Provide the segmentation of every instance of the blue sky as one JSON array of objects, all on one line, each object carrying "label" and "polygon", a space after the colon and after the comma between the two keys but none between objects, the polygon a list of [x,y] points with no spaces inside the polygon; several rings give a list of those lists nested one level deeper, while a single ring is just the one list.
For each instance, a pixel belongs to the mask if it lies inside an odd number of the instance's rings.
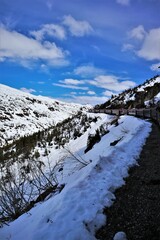
[{"label": "blue sky", "polygon": [[0,83],[37,95],[41,95],[48,96],[66,101],[73,102],[96,104],[105,102],[112,94],[116,94],[128,88],[133,87],[158,73],[159,69],[157,68],[160,64],[160,17],[159,13],[160,5],[160,0],[49,0],[0,0]]}]

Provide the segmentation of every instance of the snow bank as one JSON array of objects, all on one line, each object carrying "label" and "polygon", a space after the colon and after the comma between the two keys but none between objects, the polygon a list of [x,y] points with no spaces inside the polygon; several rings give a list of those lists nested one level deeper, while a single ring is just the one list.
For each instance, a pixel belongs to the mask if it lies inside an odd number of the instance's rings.
[{"label": "snow bank", "polygon": [[[83,155],[80,148],[79,152],[86,161],[91,160],[91,163],[85,167],[74,173],[65,180],[66,185],[60,194],[52,197],[44,202],[39,204],[28,212],[29,213],[24,214],[8,226],[4,226],[0,231],[0,240],[8,240],[6,239],[14,240],[74,240],[92,240],[96,239],[94,235],[96,230],[104,224],[106,220],[103,214],[103,208],[106,206],[110,206],[115,198],[114,193],[115,189],[125,184],[124,178],[128,176],[128,169],[137,163],[136,161],[145,142],[146,137],[149,135],[151,124],[142,120],[128,116],[122,116],[117,127],[112,125],[108,128],[110,132],[103,137],[100,142],[93,147],[87,154]],[[114,146],[110,146],[111,143],[119,139],[119,142]]]},{"label": "snow bank", "polygon": [[116,233],[113,239],[114,240],[127,240],[126,234],[123,232],[119,232],[117,233]]}]

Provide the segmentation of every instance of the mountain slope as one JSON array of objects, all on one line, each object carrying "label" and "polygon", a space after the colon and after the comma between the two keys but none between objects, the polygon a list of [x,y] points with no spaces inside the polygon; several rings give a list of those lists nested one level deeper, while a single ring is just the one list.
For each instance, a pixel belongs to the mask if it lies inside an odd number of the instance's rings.
[{"label": "mountain slope", "polygon": [[[105,223],[105,217],[103,213],[104,206],[110,206],[115,198],[114,194],[114,190],[124,184],[123,178],[127,176],[129,168],[135,164],[145,140],[149,133],[151,124],[143,120],[128,116],[122,116],[119,118],[105,114],[84,113],[86,117],[82,115],[68,119],[56,125],[55,129],[50,128],[46,131],[47,138],[43,135],[31,150],[32,153],[25,155],[18,151],[18,144],[14,145],[14,141],[11,147],[12,152],[17,154],[17,157],[5,161],[0,173],[2,181],[6,172],[7,187],[9,179],[15,179],[15,186],[19,183],[20,188],[25,189],[23,197],[24,201],[31,202],[45,190],[49,182],[45,181],[44,174],[49,180],[52,175],[56,181],[53,183],[55,187],[63,186],[62,192],[52,192],[43,202],[35,204],[33,208],[29,210],[22,211],[23,215],[7,225],[0,226],[0,239],[6,240],[7,239],[15,240],[24,239],[24,240],[57,239],[73,240],[78,239],[95,239],[94,235],[96,230]],[[7,117],[7,109],[9,113],[9,119],[3,119],[2,123],[4,127],[12,127],[8,130],[16,139],[17,134],[26,135],[29,125],[33,131],[40,131],[39,121],[43,130],[47,123],[47,127],[63,118],[62,114],[65,112],[69,116],[81,108],[81,106],[66,104],[52,100],[47,98],[37,97],[12,90],[2,86],[3,88],[1,100],[3,117]],[[20,127],[18,133],[15,126],[9,126],[11,120],[14,125],[17,119],[25,122],[28,126]],[[17,204],[19,211],[19,202],[23,200],[19,196],[19,191],[13,201],[15,202],[8,207],[14,208]],[[38,183],[36,179],[39,168],[44,170],[43,174],[38,175]],[[50,122],[52,117],[56,117],[55,122]],[[24,141],[20,149],[24,152]],[[93,140],[95,140],[92,146],[87,148]],[[44,189],[37,188],[37,183]],[[98,132],[99,138],[94,139]],[[43,167],[35,168],[36,164]],[[54,107],[53,112],[48,108]],[[26,115],[25,111],[28,111],[30,115]],[[63,145],[60,145],[60,139],[62,140]],[[61,108],[65,106],[65,111]],[[0,209],[2,213],[4,208]],[[34,111],[38,111],[35,115]],[[67,139],[68,135],[68,141],[63,141]],[[55,139],[54,134],[57,134]]]},{"label": "mountain slope", "polygon": [[112,96],[112,98],[103,104],[101,105],[97,105],[96,108],[130,108],[139,107],[137,108],[148,106],[152,106],[156,105],[159,100],[160,102],[160,95],[159,97],[160,91],[160,76],[158,75],[144,82],[144,83],[132,89],[130,89],[126,90],[118,95],[114,96]]},{"label": "mountain slope", "polygon": [[17,139],[25,135],[30,135],[36,132],[43,130],[52,126],[58,122],[63,120],[77,113],[80,109],[84,109],[81,104],[66,103],[49,98],[40,96],[35,96],[12,88],[4,85],[0,84],[0,147],[7,143],[11,143],[15,139]]},{"label": "mountain slope", "polygon": [[[95,231],[105,223],[105,217],[103,213],[104,206],[110,206],[115,198],[114,193],[115,189],[121,186],[125,183],[123,178],[128,175],[128,169],[135,164],[142,147],[150,131],[150,123],[128,116],[124,116],[119,119],[118,125],[112,125],[108,126],[109,132],[88,152],[84,155],[84,149],[86,146],[86,134],[70,143],[70,147],[74,154],[81,156],[89,164],[81,169],[78,169],[68,175],[64,174],[60,183],[65,183],[65,186],[59,194],[55,195],[53,194],[49,199],[33,208],[28,212],[24,214],[14,221],[9,223],[9,226],[3,226],[0,230],[0,239],[7,240],[7,239],[16,240],[39,240],[45,239],[49,240],[54,239],[74,240],[77,239],[81,240],[86,239],[94,240],[97,238],[94,237]],[[72,165],[66,158],[65,170],[70,169]],[[109,122],[108,115],[101,115],[103,118],[101,121]],[[122,139],[114,146],[110,145],[118,139]],[[96,129],[97,124],[93,127]]]}]

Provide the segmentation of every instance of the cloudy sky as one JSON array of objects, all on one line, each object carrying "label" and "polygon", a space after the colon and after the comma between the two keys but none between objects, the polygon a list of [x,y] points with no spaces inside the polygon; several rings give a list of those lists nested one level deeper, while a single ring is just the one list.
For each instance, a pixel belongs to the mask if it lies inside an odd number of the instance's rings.
[{"label": "cloudy sky", "polygon": [[14,0],[0,0],[0,83],[38,95],[43,95],[71,102],[88,103],[95,104],[105,102],[112,94],[116,94],[124,90],[135,86],[152,77],[158,73],[160,62],[160,0]]}]

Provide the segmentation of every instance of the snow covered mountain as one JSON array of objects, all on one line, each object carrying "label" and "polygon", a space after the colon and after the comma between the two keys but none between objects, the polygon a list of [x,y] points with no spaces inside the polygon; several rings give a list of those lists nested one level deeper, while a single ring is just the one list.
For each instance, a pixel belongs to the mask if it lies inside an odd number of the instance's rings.
[{"label": "snow covered mountain", "polygon": [[112,96],[112,98],[103,104],[101,105],[97,105],[96,108],[132,108],[137,107],[139,108],[149,106],[153,106],[157,104],[160,100],[160,76],[158,75],[144,82],[144,83],[140,85],[135,87],[136,88],[126,90],[118,95],[114,96]]},{"label": "snow covered mountain", "polygon": [[14,140],[26,135],[30,135],[36,132],[41,131],[48,128],[65,119],[77,113],[81,109],[86,109],[81,104],[66,103],[52,99],[47,97],[37,96],[17,90],[13,88],[0,84],[0,147],[6,144],[6,143],[10,143]]},{"label": "snow covered mountain", "polygon": [[[98,114],[86,112],[87,108],[77,104],[69,104],[43,97],[38,97],[1,85],[0,86],[0,125],[0,138],[2,147],[0,149],[0,239],[5,240],[39,240],[45,239],[49,240],[56,239],[73,240],[77,239],[82,240],[96,240],[95,233],[106,221],[103,211],[104,207],[111,206],[115,198],[114,191],[125,183],[124,179],[128,174],[129,168],[136,164],[142,148],[151,129],[151,123],[129,116],[113,116],[99,113]],[[6,141],[11,144],[5,145]],[[9,222],[9,226],[5,224]]]}]

